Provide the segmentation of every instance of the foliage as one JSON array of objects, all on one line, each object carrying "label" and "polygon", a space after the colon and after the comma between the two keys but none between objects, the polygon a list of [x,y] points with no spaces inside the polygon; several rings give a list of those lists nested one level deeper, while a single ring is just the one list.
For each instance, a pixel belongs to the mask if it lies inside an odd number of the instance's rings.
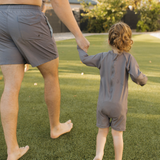
[{"label": "foliage", "polygon": [[142,1],[144,2],[140,4],[142,5],[137,6],[137,10],[140,10],[140,19],[137,24],[137,31],[143,31],[141,32],[148,31],[156,31],[159,27],[159,25],[158,21],[160,17],[160,3],[159,5],[157,1],[149,0],[151,1],[145,0]]},{"label": "foliage", "polygon": [[[86,12],[81,15],[84,17],[84,20],[88,19],[88,32],[103,32],[108,31],[111,26],[115,23],[121,20],[121,19],[124,15],[125,14],[128,7],[130,3],[130,1],[128,0],[120,0],[122,1],[116,0],[98,0],[98,1],[97,5],[93,6],[90,4],[92,3],[85,3],[84,1],[81,3],[83,7],[83,10]],[[92,8],[90,7],[92,6]]]},{"label": "foliage", "polygon": [[115,0],[97,0],[97,5],[93,6],[89,3],[84,2],[84,0],[82,0],[83,2],[81,3],[85,12],[86,13],[82,13],[83,19],[83,21],[88,20],[88,24],[87,28],[88,32],[104,32],[108,31],[111,26],[115,23],[121,20],[125,13],[129,5],[132,5],[133,8],[136,13],[140,12],[140,19],[137,24],[137,31],[156,31],[159,27],[158,18],[159,20],[160,10],[160,5],[157,0],[121,0],[123,1]]}]

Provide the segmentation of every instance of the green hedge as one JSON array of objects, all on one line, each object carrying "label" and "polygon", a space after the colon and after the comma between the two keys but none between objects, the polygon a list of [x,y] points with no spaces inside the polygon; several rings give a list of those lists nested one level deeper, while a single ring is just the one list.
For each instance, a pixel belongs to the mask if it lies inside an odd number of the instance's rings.
[{"label": "green hedge", "polygon": [[160,4],[159,4],[156,2],[152,2],[146,1],[146,3],[143,3],[140,9],[140,19],[137,24],[137,31],[143,31],[141,32],[150,31],[154,31],[158,30],[160,26],[158,20],[159,20],[160,10]]}]

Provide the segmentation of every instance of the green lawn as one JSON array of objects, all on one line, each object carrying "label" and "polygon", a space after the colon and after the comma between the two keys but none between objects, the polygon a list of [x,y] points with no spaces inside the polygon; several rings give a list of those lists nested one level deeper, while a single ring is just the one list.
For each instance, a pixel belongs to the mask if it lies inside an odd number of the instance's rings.
[{"label": "green lawn", "polygon": [[[36,68],[31,68],[25,75],[22,85],[19,100],[20,106],[17,133],[19,146],[30,145],[30,151],[20,160],[92,160],[95,154],[97,129],[96,124],[96,106],[98,97],[100,76],[99,78],[99,69],[86,66],[80,62],[76,46],[75,40],[68,40],[57,42],[60,58],[59,73],[61,92],[61,121],[63,122],[69,119],[73,120],[74,126],[73,131],[55,140],[51,140],[49,133],[49,122],[46,104],[44,103],[43,92],[43,79],[39,72]],[[158,39],[148,35],[137,35],[133,37],[134,43],[131,53],[135,57],[139,64],[141,71],[146,74],[148,78],[148,82],[146,86],[142,87],[135,84],[129,79],[128,111],[127,120],[127,129],[124,133],[124,151],[123,160],[160,160],[160,39]],[[107,43],[107,36],[91,36],[86,38],[91,42],[91,45],[88,54],[95,54],[99,52],[106,51],[110,49]],[[105,150],[104,160],[114,160],[114,151],[111,134],[109,133]],[[4,139],[4,135],[0,124],[0,160],[6,160],[6,145]],[[2,93],[3,87],[4,85],[2,79],[0,82],[0,96]],[[33,84],[35,83],[39,84],[36,86]],[[80,75],[83,71],[84,75]]]}]

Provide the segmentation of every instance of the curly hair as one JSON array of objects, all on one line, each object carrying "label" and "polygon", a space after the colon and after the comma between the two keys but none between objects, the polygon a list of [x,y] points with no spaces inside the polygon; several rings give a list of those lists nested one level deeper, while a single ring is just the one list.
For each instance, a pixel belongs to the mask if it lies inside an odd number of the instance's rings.
[{"label": "curly hair", "polygon": [[122,51],[129,52],[133,43],[133,40],[131,39],[132,35],[132,32],[129,26],[126,24],[122,22],[118,22],[120,23],[117,23],[111,26],[111,27],[109,31],[109,39],[110,45],[118,49],[119,53],[124,52]]}]

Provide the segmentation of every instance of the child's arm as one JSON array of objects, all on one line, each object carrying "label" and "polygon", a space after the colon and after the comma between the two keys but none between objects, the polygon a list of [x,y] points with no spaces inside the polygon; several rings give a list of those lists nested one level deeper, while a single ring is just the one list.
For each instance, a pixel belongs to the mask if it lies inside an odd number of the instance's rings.
[{"label": "child's arm", "polygon": [[102,53],[101,53],[94,55],[89,56],[89,55],[78,46],[77,45],[77,49],[79,53],[80,58],[82,62],[83,63],[87,65],[87,66],[91,66],[96,67],[100,69],[101,65],[101,62],[100,64],[102,57]]},{"label": "child's arm", "polygon": [[133,56],[131,55],[128,62],[128,67],[127,68],[131,78],[133,82],[134,82],[142,86],[146,84],[148,79],[139,69],[139,66],[137,62]]}]

